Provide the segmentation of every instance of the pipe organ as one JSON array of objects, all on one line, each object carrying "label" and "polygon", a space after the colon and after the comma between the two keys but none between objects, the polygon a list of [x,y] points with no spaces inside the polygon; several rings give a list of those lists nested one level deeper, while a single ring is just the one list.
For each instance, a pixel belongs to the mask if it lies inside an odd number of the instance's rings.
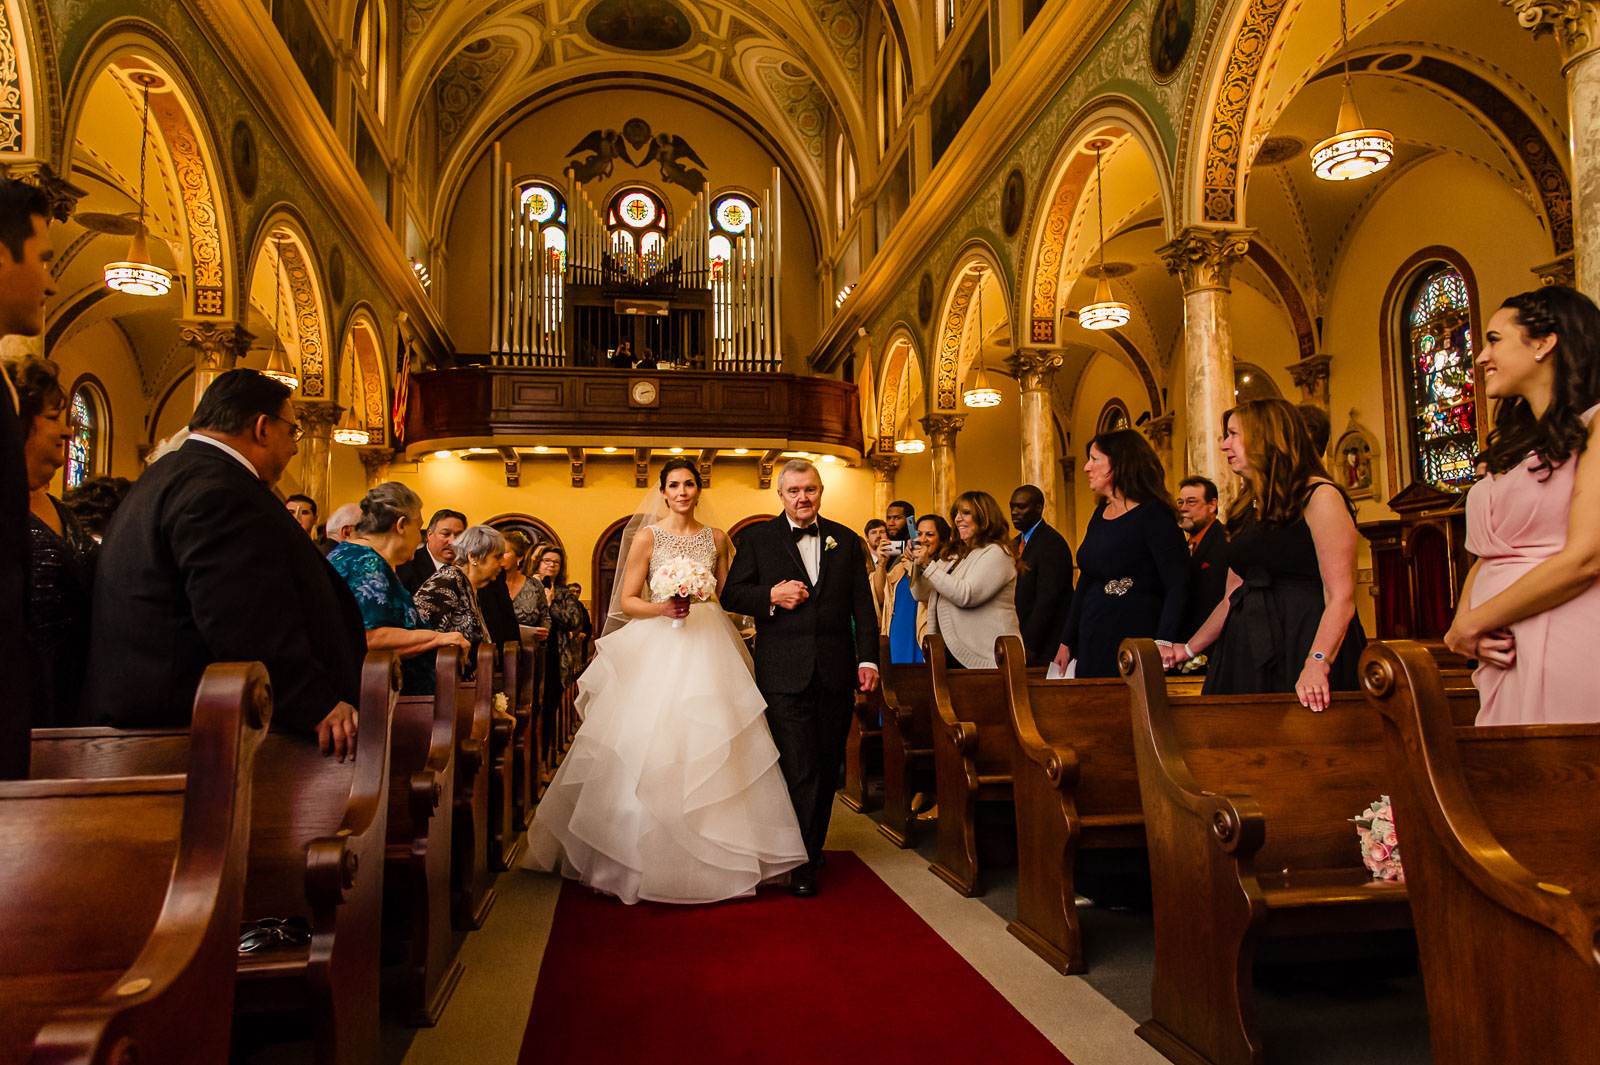
[{"label": "pipe organ", "polygon": [[669,236],[639,241],[604,213],[569,174],[563,223],[540,215],[539,205],[523,194],[497,144],[493,147],[493,168],[490,307],[492,364],[525,367],[583,367],[637,364],[740,371],[780,371],[781,299],[778,270],[781,242],[780,172],[774,168],[771,186],[753,203],[745,226],[713,255],[713,197],[702,191]]}]

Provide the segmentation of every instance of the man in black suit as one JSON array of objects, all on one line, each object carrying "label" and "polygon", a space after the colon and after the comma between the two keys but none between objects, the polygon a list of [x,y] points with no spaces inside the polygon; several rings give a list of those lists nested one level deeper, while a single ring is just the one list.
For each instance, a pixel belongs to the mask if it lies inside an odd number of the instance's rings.
[{"label": "man in black suit", "polygon": [[[7,694],[0,712],[0,779],[20,779],[28,777],[31,717],[31,663],[28,653],[26,606],[30,549],[28,512],[30,492],[23,452],[27,429],[19,417],[19,403],[8,374],[0,370],[0,672]],[[0,335],[37,336],[43,329],[45,301],[56,292],[49,267],[55,255],[49,230],[50,208],[44,193],[37,187],[11,179],[0,179]]]},{"label": "man in black suit", "polygon": [[825,841],[856,690],[871,691],[877,686],[878,625],[860,539],[846,526],[818,517],[823,488],[817,469],[809,461],[793,460],[779,474],[778,491],[785,514],[744,531],[722,594],[723,607],[756,619],[754,658],[757,684],[768,704],[766,714],[810,860],[792,872],[790,892],[806,898],[817,893],[816,867]]},{"label": "man in black suit", "polygon": [[442,509],[435,512],[429,523],[424,540],[412,559],[398,567],[397,576],[404,587],[413,594],[440,568],[455,561],[454,538],[467,528],[466,518],[461,512],[449,509]]},{"label": "man in black suit", "polygon": [[1025,484],[1014,491],[1010,499],[1011,520],[1019,535],[1023,567],[1016,586],[1015,605],[1029,666],[1047,665],[1059,647],[1059,634],[1065,625],[1073,591],[1073,561],[1070,547],[1060,533],[1043,520],[1044,495],[1036,485]]},{"label": "man in black suit", "polygon": [[205,392],[189,424],[191,435],[180,448],[159,460],[136,482],[108,528],[98,565],[84,706],[91,723],[123,727],[187,726],[197,686],[206,667],[217,661],[263,661],[273,686],[274,727],[316,733],[324,750],[342,759],[355,750],[360,671],[366,645],[362,619],[351,593],[271,490],[296,452],[300,431],[287,387],[251,369],[236,369],[218,377]]},{"label": "man in black suit", "polygon": [[1228,534],[1218,519],[1218,495],[1216,485],[1206,477],[1192,476],[1181,481],[1177,497],[1179,523],[1188,538],[1190,559],[1188,608],[1183,633],[1185,637],[1193,636],[1224,596],[1228,569],[1227,554]]}]

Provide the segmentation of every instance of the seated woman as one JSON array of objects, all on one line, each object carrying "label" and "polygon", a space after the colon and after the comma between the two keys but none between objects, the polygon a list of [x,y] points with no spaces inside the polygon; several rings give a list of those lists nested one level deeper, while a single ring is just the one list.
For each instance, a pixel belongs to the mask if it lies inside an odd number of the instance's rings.
[{"label": "seated woman", "polygon": [[1019,561],[1009,537],[1009,524],[997,501],[986,492],[970,491],[959,496],[949,511],[956,538],[949,552],[949,561],[914,559],[911,564],[910,588],[916,601],[927,604],[927,629],[944,637],[948,665],[955,668],[995,668],[994,644],[1001,635],[1021,635],[1014,603]]},{"label": "seated woman", "polygon": [[1230,510],[1227,583],[1224,598],[1188,642],[1162,651],[1169,666],[1211,647],[1204,692],[1224,694],[1295,692],[1302,705],[1316,712],[1327,708],[1330,692],[1359,690],[1358,661],[1366,640],[1354,603],[1357,532],[1350,502],[1328,476],[1297,408],[1280,398],[1244,402],[1224,414],[1222,452],[1231,470],[1243,477],[1243,488]]},{"label": "seated woman", "polygon": [[903,553],[898,558],[888,553],[880,554],[874,580],[882,585],[882,605],[879,631],[888,634],[890,641],[890,662],[896,664],[919,664],[923,662],[922,641],[928,629],[927,604],[916,601],[908,578],[914,563],[921,561],[933,562],[946,557],[951,536],[950,526],[942,516],[929,514],[916,522],[916,538],[909,541],[885,541],[896,546],[903,544]]},{"label": "seated woman", "polygon": [[[459,533],[453,542],[455,557],[453,564],[442,566],[424,582],[415,594],[414,601],[422,623],[435,631],[460,633],[473,648],[488,637],[488,629],[479,600],[479,592],[499,574],[506,545],[504,536],[491,526],[478,524]],[[467,662],[465,672],[469,672],[476,662]]]},{"label": "seated woman", "polygon": [[66,460],[66,445],[73,432],[67,420],[68,403],[53,362],[31,357],[7,366],[19,399],[19,420],[25,431],[23,450],[30,491],[28,611],[28,642],[33,658],[32,722],[34,727],[60,727],[74,724],[82,675],[86,663],[89,634],[92,561],[98,546],[67,507],[48,492],[49,485]]},{"label": "seated woman", "polygon": [[412,558],[421,543],[422,501],[410,488],[398,482],[385,482],[371,489],[361,501],[361,517],[353,534],[330,553],[327,560],[347,583],[361,611],[369,650],[393,650],[401,656],[403,694],[432,694],[435,686],[435,657],[429,653],[439,647],[454,645],[468,652],[472,646],[460,632],[438,632],[423,626],[411,594],[401,584],[394,567]]},{"label": "seated woman", "polygon": [[1510,298],[1489,321],[1477,362],[1484,369],[1485,395],[1501,400],[1484,459],[1490,474],[1472,487],[1467,498],[1467,550],[1477,557],[1464,585],[1457,614],[1444,642],[1452,649],[1480,662],[1473,679],[1481,695],[1478,725],[1598,722],[1600,707],[1592,692],[1596,643],[1600,638],[1600,446],[1600,310],[1588,297],[1565,287],[1551,286]]}]

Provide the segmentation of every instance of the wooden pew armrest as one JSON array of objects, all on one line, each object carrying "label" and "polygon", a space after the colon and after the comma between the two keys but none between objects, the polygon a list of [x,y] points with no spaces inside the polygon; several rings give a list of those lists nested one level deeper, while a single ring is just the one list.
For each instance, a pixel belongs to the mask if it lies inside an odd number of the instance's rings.
[{"label": "wooden pew armrest", "polygon": [[1054,745],[1044,739],[1033,713],[1027,683],[1026,652],[1021,640],[1015,635],[1005,635],[996,640],[996,659],[1004,678],[1013,734],[1024,754],[1044,771],[1051,784],[1057,788],[1075,786],[1079,776],[1079,765],[1075,748]]},{"label": "wooden pew armrest", "polygon": [[430,768],[412,774],[409,779],[408,798],[409,809],[416,832],[419,836],[425,833],[425,827],[434,815],[442,796],[442,775]]}]

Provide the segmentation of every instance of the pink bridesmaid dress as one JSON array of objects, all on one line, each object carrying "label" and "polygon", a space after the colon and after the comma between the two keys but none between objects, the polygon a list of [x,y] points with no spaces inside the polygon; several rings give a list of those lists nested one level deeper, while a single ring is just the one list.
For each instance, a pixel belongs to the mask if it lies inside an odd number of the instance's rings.
[{"label": "pink bridesmaid dress", "polygon": [[[1600,722],[1600,663],[1595,652],[1600,643],[1600,586],[1600,582],[1564,604],[1510,625],[1516,648],[1515,664],[1509,669],[1481,665],[1473,676],[1482,701],[1477,725]],[[1537,460],[1532,455],[1521,465],[1501,475],[1483,478],[1468,492],[1466,549],[1482,560],[1468,605],[1475,607],[1493,597],[1565,546],[1578,458],[1570,458],[1542,480],[1531,470]],[[1600,409],[1600,404],[1583,413],[1587,425]]]}]

